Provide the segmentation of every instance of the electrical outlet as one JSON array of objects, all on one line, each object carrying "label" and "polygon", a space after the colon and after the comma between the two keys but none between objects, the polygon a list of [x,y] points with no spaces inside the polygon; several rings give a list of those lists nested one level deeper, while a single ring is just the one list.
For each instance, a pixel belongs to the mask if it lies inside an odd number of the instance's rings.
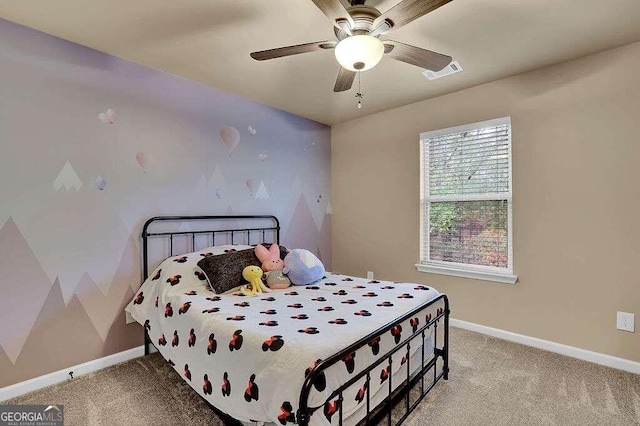
[{"label": "electrical outlet", "polygon": [[635,315],[632,313],[621,312],[619,310],[617,313],[617,329],[630,332],[635,332],[635,327],[634,323],[635,321]]},{"label": "electrical outlet", "polygon": [[367,279],[372,280],[374,279],[374,272],[372,271],[367,271]]}]

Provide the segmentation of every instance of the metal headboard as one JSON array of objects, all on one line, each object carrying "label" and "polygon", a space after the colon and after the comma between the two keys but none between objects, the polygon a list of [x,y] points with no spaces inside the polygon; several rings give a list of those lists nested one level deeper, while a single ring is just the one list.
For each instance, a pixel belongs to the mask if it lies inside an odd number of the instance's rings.
[{"label": "metal headboard", "polygon": [[[231,244],[234,244],[236,235],[239,234],[246,236],[246,243],[251,245],[251,237],[257,233],[262,238],[256,243],[266,243],[266,232],[271,230],[271,234],[275,234],[274,240],[269,242],[280,243],[280,226],[279,221],[274,215],[248,215],[226,216],[213,216],[201,215],[199,216],[160,216],[151,218],[144,223],[142,231],[143,278],[147,279],[149,271],[149,238],[157,237],[168,239],[169,245],[169,256],[173,256],[173,241],[175,236],[191,237],[191,251],[196,251],[196,236],[204,235],[211,236],[211,246],[215,245],[216,235],[224,234],[231,237]],[[241,226],[235,227],[208,229],[203,229],[184,231],[168,231],[164,230],[156,232],[150,232],[150,228],[159,222],[173,222],[186,223],[209,222],[216,225],[221,225],[225,222],[232,221],[253,221],[255,220],[257,224],[261,221],[272,221],[270,226],[243,227]]]}]

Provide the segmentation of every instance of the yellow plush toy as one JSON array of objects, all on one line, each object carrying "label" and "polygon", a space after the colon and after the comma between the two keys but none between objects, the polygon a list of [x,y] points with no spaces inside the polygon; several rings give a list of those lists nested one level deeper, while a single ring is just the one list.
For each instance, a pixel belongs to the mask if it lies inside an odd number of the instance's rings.
[{"label": "yellow plush toy", "polygon": [[250,284],[242,286],[240,290],[244,295],[251,296],[265,292],[270,292],[270,289],[264,285],[261,279],[263,275],[263,271],[260,267],[256,266],[248,266],[243,269],[243,276]]}]

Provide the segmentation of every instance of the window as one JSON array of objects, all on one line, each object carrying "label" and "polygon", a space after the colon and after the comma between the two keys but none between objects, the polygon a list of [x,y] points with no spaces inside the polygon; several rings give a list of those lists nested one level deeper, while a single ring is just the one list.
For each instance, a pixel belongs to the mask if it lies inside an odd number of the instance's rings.
[{"label": "window", "polygon": [[420,134],[421,154],[421,260],[416,266],[419,271],[496,281],[513,284],[518,279],[513,274],[511,156],[511,134],[510,117],[498,119],[424,133]]}]

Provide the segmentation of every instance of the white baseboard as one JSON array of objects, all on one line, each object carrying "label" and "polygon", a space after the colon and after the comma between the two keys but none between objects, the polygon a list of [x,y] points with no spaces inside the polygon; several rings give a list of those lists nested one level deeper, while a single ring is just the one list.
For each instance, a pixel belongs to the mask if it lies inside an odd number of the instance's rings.
[{"label": "white baseboard", "polygon": [[450,325],[455,327],[464,329],[510,341],[548,351],[598,364],[633,373],[640,374],[640,362],[633,361],[604,354],[549,341],[523,335],[507,331],[451,318]]},{"label": "white baseboard", "polygon": [[0,388],[0,402],[52,385],[71,379],[68,372],[73,371],[73,377],[76,378],[85,374],[100,370],[110,366],[136,358],[140,357],[144,355],[144,346],[140,346],[131,349],[91,361],[54,372],[12,385],[6,387]]}]

